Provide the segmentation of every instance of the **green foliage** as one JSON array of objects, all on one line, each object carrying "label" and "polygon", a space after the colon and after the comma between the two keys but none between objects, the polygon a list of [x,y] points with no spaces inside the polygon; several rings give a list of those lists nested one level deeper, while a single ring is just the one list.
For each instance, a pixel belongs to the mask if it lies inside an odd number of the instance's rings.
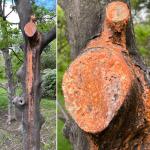
[{"label": "green foliage", "polygon": [[20,41],[19,34],[19,30],[16,28],[11,26],[11,24],[6,20],[4,20],[1,16],[0,18],[0,49],[4,49],[5,48],[13,46],[11,45],[18,44]]},{"label": "green foliage", "polygon": [[[142,23],[144,24],[139,24],[135,25],[135,32],[137,44],[138,50],[139,48],[140,53],[144,58],[146,60],[150,60],[150,25],[149,23]],[[150,61],[145,63],[149,63],[147,64],[150,65]]]},{"label": "green foliage", "polygon": [[[57,78],[57,93],[59,101],[61,105],[64,105],[62,90],[62,80],[64,73],[69,65],[70,61],[70,47],[67,40],[66,35],[66,24],[63,10],[58,6],[57,9],[58,19],[57,40],[57,49],[58,53],[57,62],[58,69]],[[70,150],[72,149],[70,144],[68,140],[63,136],[63,129],[64,123],[62,121],[58,120],[57,137],[58,135],[58,150]],[[60,112],[59,108],[58,111],[59,112]]]},{"label": "green foliage", "polygon": [[56,94],[56,69],[51,69],[53,70],[49,69],[45,69],[43,72],[42,79],[42,86],[41,84],[42,90],[42,96],[44,97],[48,97],[55,98]]},{"label": "green foliage", "polygon": [[38,30],[42,32],[45,32],[50,31],[51,28],[55,26],[55,20],[56,12],[51,12],[44,8],[45,7],[40,7],[36,5],[35,4],[34,2],[32,5],[33,14],[34,13],[37,19],[38,26]]},{"label": "green foliage", "polygon": [[58,147],[58,150],[71,150],[72,149],[70,144],[68,140],[64,138],[63,133],[63,129],[64,123],[62,121],[58,120],[58,126],[57,131],[58,135],[57,133],[58,139],[58,145],[57,143]]},{"label": "green foliage", "polygon": [[0,79],[4,79],[5,77],[5,67],[4,60],[2,54],[0,56],[0,65],[1,63],[0,68]]},{"label": "green foliage", "polygon": [[53,41],[47,46],[42,54],[41,59],[41,69],[43,70],[48,68],[55,69],[56,67],[56,40]]},{"label": "green foliage", "polygon": [[62,80],[64,72],[67,68],[69,66],[70,60],[70,47],[67,40],[66,35],[66,24],[63,10],[58,6],[58,10],[57,8],[58,14],[58,28],[57,32],[58,38],[57,37],[58,41],[57,44],[58,50],[57,48],[58,54],[57,64],[58,68],[58,78],[57,76],[58,83],[57,81],[58,85],[57,85],[58,87],[58,99],[62,94],[62,89],[61,91],[62,87],[61,89]]},{"label": "green foliage", "polygon": [[136,36],[137,44],[140,50],[143,55],[146,55],[150,53],[149,51],[150,45],[149,46],[150,38],[150,25],[148,24],[139,24],[135,26],[135,30]]},{"label": "green foliage", "polygon": [[[11,51],[11,56],[12,60],[11,58],[12,63],[12,67],[15,81],[17,80],[17,78],[16,74],[19,69],[20,68],[22,64],[24,59],[24,55],[22,51],[23,50],[17,49],[19,50],[15,50],[13,51],[15,52]],[[17,54],[17,58],[16,56]]]},{"label": "green foliage", "polygon": [[55,101],[49,101],[49,99],[42,99],[41,103],[40,104],[43,109],[47,109],[51,108],[52,109],[56,109],[56,105]]},{"label": "green foliage", "polygon": [[147,0],[131,0],[131,5],[133,9],[138,10],[142,9],[144,7],[150,8],[150,1],[149,0],[145,1]]}]

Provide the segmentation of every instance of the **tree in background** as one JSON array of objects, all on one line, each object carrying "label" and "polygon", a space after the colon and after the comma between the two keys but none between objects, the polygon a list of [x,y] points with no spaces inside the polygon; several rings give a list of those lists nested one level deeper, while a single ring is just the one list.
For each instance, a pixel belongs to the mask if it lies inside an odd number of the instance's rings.
[{"label": "tree in background", "polygon": [[8,99],[9,103],[8,104],[8,116],[7,123],[10,124],[11,124],[11,120],[12,122],[15,118],[16,120],[15,113],[15,108],[12,101],[15,96],[15,90],[16,88],[13,73],[12,62],[11,60],[12,58],[10,54],[10,48],[17,42],[18,42],[19,33],[17,28],[12,28],[11,25],[12,24],[7,21],[7,18],[11,13],[14,9],[12,6],[12,10],[7,15],[5,12],[6,6],[5,8],[6,1],[0,1],[0,31],[1,36],[0,43],[0,50],[2,51],[4,60],[5,62],[5,72],[8,83],[2,85],[7,89]]},{"label": "tree in background", "polygon": [[149,43],[150,37],[150,2],[147,0],[148,1],[142,0],[144,1],[131,0],[132,4],[132,10],[133,16],[135,27],[136,42],[139,49],[139,51],[142,56],[144,60],[147,65],[150,65],[150,53],[149,51],[150,47]]}]

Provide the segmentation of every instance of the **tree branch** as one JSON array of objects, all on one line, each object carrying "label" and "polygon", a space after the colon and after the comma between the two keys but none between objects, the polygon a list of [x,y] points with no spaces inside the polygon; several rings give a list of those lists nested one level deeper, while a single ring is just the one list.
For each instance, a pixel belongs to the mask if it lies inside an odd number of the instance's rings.
[{"label": "tree branch", "polygon": [[64,109],[59,102],[59,100],[57,100],[57,104],[60,109],[61,112],[64,117],[65,121],[68,121],[70,118],[68,114],[66,113]]},{"label": "tree branch", "polygon": [[14,10],[14,8],[12,8],[12,10],[4,17],[7,18]]},{"label": "tree branch", "polygon": [[56,38],[56,27],[55,27],[50,31],[42,34],[42,38],[41,49],[41,53],[45,47],[52,41]]},{"label": "tree branch", "polygon": [[9,47],[10,51],[11,49],[12,51],[19,61],[24,62],[24,61],[19,58],[19,57],[13,49]]}]

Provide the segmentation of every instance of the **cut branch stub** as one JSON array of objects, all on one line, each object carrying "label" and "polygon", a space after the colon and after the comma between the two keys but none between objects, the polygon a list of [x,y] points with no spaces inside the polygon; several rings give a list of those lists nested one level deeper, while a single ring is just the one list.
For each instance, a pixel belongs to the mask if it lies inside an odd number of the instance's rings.
[{"label": "cut branch stub", "polygon": [[87,132],[96,133],[100,132],[106,128],[115,115],[122,105],[130,91],[132,87],[133,80],[134,82],[134,77],[131,70],[130,70],[123,57],[119,52],[116,52],[110,49],[110,50],[103,48],[104,49],[97,48],[84,53],[79,57],[70,65],[69,70],[65,73],[63,81],[63,89],[65,100],[66,107],[69,113],[79,126],[82,129]]},{"label": "cut branch stub", "polygon": [[37,31],[37,28],[35,22],[35,18],[33,18],[32,15],[30,21],[26,24],[24,28],[25,34],[29,37],[33,37]]},{"label": "cut branch stub", "polygon": [[126,25],[129,19],[130,15],[130,14],[127,4],[122,2],[116,1],[117,2],[113,2],[109,4],[108,5],[106,8],[106,18],[110,25],[119,32],[120,31],[121,31],[124,26],[125,25]]}]

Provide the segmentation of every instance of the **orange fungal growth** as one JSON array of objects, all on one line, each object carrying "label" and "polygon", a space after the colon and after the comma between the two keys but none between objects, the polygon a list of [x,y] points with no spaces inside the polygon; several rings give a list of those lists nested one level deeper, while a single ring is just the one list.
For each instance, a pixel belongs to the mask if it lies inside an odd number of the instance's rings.
[{"label": "orange fungal growth", "polygon": [[117,112],[122,105],[132,86],[132,82],[134,78],[131,71],[123,58],[120,53],[110,50],[103,48],[105,49],[98,49],[89,51],[83,54],[79,57],[70,65],[69,70],[65,73],[63,81],[63,88],[65,100],[66,107],[72,118],[76,121],[80,128],[87,132],[95,133],[100,132],[106,128]]},{"label": "orange fungal growth", "polygon": [[113,2],[109,4],[108,5],[106,8],[106,18],[107,20],[111,25],[112,26],[118,31],[120,31],[127,22],[128,22],[130,14],[128,7],[126,3],[115,1],[117,2]]},{"label": "orange fungal growth", "polygon": [[[123,104],[129,94],[134,82],[135,78],[132,68],[130,68],[121,52],[124,51],[128,54],[128,52],[126,48],[125,29],[127,23],[130,15],[129,10],[126,4],[122,2],[111,2],[106,8],[106,16],[103,29],[101,36],[91,40],[83,51],[83,54],[73,61],[68,70],[65,74],[63,80],[63,87],[62,85],[64,95],[66,108],[72,117],[79,126],[83,130],[90,133],[97,133],[103,131],[107,127]],[[121,32],[121,34],[114,34],[117,32]]]}]

